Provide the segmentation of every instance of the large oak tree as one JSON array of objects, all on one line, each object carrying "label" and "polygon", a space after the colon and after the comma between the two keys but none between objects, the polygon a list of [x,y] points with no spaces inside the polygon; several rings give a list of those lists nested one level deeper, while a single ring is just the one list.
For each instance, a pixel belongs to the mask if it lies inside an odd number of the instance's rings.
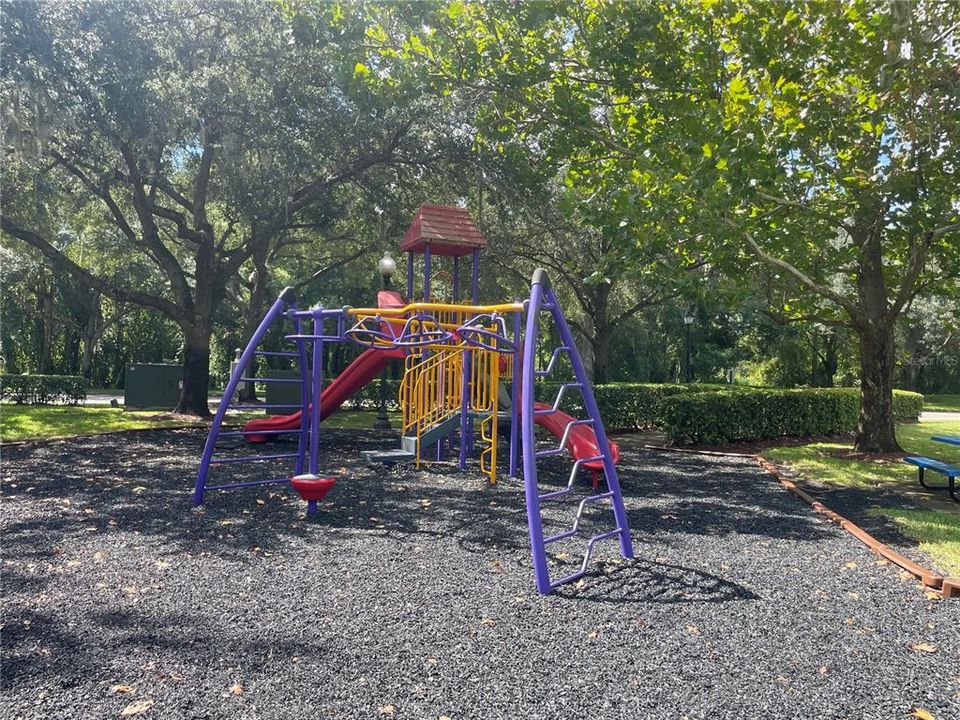
[{"label": "large oak tree", "polygon": [[[172,318],[183,331],[183,389],[178,411],[207,415],[210,340],[215,310],[241,269],[259,271],[278,245],[304,240],[298,232],[324,222],[337,194],[371,169],[405,161],[408,150],[421,151],[422,141],[411,142],[411,132],[420,117],[415,110],[369,94],[357,83],[350,55],[364,36],[339,23],[305,24],[283,14],[281,6],[259,2],[23,2],[6,4],[3,15],[4,54],[1,68],[8,112],[2,224],[4,233],[38,248],[50,261],[110,298],[151,308]],[[104,275],[64,254],[49,229],[70,225],[72,213],[95,203],[130,255],[149,259],[162,281],[153,289]]]}]

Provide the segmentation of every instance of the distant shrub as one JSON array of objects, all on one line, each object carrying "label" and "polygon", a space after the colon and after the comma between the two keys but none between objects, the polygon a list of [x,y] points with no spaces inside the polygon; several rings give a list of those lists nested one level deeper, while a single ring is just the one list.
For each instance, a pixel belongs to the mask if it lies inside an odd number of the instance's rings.
[{"label": "distant shrub", "polygon": [[60,402],[75,404],[85,401],[87,392],[88,382],[85,378],[77,376],[45,375],[25,375],[4,374],[0,376],[0,399],[9,400],[18,404],[46,404]]}]

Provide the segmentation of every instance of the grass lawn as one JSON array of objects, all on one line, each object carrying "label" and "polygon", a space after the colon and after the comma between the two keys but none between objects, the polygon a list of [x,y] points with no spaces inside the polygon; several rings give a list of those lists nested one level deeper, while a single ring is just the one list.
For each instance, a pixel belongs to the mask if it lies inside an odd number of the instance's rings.
[{"label": "grass lawn", "polygon": [[[95,434],[113,431],[174,427],[189,425],[207,425],[205,420],[159,411],[132,411],[104,406],[33,406],[0,404],[0,440],[7,442],[59,438]],[[324,421],[324,427],[371,429],[376,416],[375,411],[343,410]],[[265,417],[262,413],[228,413],[226,423],[234,425],[255,417]],[[400,413],[387,413],[394,428],[399,429]]]},{"label": "grass lawn", "polygon": [[203,421],[186,416],[180,416],[165,412],[151,411],[126,411],[121,408],[102,406],[37,406],[1,405],[0,410],[0,439],[7,442],[23,440],[44,439],[94,434],[111,431],[171,427],[193,424],[202,425]]},{"label": "grass lawn", "polygon": [[[762,453],[769,459],[789,466],[816,481],[847,486],[873,486],[879,484],[895,484],[912,485],[916,483],[917,468],[894,458],[863,459],[852,454],[852,445],[844,442],[819,442],[806,445],[775,448]],[[929,436],[937,434],[960,435],[960,421],[939,421],[904,424],[898,425],[897,434],[901,444],[908,453],[932,456],[954,464],[960,464],[960,447],[932,441]]]},{"label": "grass lawn", "polygon": [[[852,455],[852,445],[840,442],[821,442],[801,446],[775,448],[763,453],[771,460],[789,466],[811,480],[850,487],[884,485],[890,488],[917,486],[917,469],[896,458],[866,459]],[[876,508],[870,513],[889,517],[897,523],[904,535],[917,541],[919,547],[937,561],[948,573],[960,574],[960,504],[956,511],[924,510],[908,511],[890,508]],[[898,440],[908,453],[927,455],[955,464],[960,464],[960,447],[932,441],[929,436],[937,434],[960,435],[960,422],[955,421],[902,424],[897,427]],[[930,480],[939,484],[942,477],[931,473]]]},{"label": "grass lawn", "polygon": [[900,527],[904,534],[918,541],[918,548],[933,557],[950,575],[960,576],[960,513],[919,510],[907,510],[888,508],[870,509],[869,514],[886,516],[894,520]]},{"label": "grass lawn", "polygon": [[960,395],[924,395],[923,411],[929,411],[956,412],[960,412]]}]

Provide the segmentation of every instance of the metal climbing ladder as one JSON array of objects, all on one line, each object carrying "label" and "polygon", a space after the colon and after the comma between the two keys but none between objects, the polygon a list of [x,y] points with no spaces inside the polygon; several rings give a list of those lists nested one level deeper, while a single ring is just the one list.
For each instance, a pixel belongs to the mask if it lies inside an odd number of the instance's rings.
[{"label": "metal climbing ladder", "polygon": [[[533,563],[537,588],[542,593],[548,593],[560,585],[576,580],[585,574],[596,545],[610,538],[619,537],[620,555],[625,558],[633,558],[632,542],[614,459],[593,392],[570,330],[545,271],[541,269],[534,273],[527,313],[521,373],[521,431],[523,447],[523,476]],[[579,534],[585,511],[593,504],[608,502],[611,507],[613,528],[587,537],[582,561],[576,572],[551,580],[547,557],[547,546]],[[537,460],[544,457],[558,455],[564,451],[573,427],[589,424],[595,433],[599,455],[576,459],[565,488],[541,493],[537,473]],[[571,526],[560,532],[545,536],[541,504],[547,502],[562,501],[572,494],[578,472],[584,464],[601,461],[605,482],[600,484],[600,491],[584,497],[577,506]],[[588,418],[567,423],[558,447],[538,451],[536,446],[535,416],[557,413],[567,390],[580,390]],[[559,356],[567,354],[574,372],[574,381],[562,384],[555,400],[548,408],[536,409],[534,401],[535,378],[551,374]],[[536,352],[538,331],[542,312],[549,314],[558,331],[561,345],[553,351],[547,369],[536,369]]]},{"label": "metal climbing ladder", "polygon": [[[207,491],[288,483],[290,476],[303,472],[305,450],[309,441],[308,426],[306,421],[297,429],[245,431],[241,430],[222,431],[222,426],[227,410],[257,410],[271,409],[292,411],[308,407],[311,377],[308,356],[301,318],[296,313],[295,289],[287,287],[278,296],[253,334],[232,373],[211,425],[201,458],[193,495],[194,506],[202,504]],[[262,480],[208,484],[208,477],[212,468],[228,464],[269,461],[293,460],[293,470],[279,477]],[[301,401],[297,404],[234,404],[233,399],[240,382],[273,383],[299,383],[301,387]],[[244,439],[251,435],[262,436],[297,435],[297,451],[276,453],[267,452],[255,454],[245,453],[230,456],[218,455],[218,440],[223,438]],[[262,357],[288,358],[296,363],[301,377],[295,379],[246,377],[244,373],[254,360]],[[296,351],[266,351],[259,348],[268,330],[275,324],[282,324],[288,320],[292,323],[293,334],[287,334],[285,338],[293,342]]]}]

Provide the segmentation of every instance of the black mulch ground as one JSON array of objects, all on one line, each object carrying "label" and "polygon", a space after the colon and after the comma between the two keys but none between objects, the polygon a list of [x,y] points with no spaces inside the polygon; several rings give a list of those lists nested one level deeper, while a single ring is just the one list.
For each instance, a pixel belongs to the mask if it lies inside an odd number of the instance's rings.
[{"label": "black mulch ground", "polygon": [[[595,575],[546,599],[533,591],[521,484],[509,479],[488,488],[475,472],[456,473],[451,466],[368,468],[357,461],[358,449],[386,444],[367,434],[328,433],[324,466],[343,475],[317,521],[305,521],[302,504],[282,488],[211,494],[204,511],[190,510],[190,493],[203,437],[198,431],[161,431],[9,447],[3,460],[3,653],[0,716],[14,718],[104,718],[142,709],[141,718],[796,718],[899,718],[919,706],[939,719],[960,717],[960,602],[936,601],[784,489],[750,460],[625,451],[621,469],[638,559],[621,563],[608,543]],[[554,571],[565,572],[578,561],[577,547],[557,548]],[[244,480],[271,470],[248,465],[220,474]],[[558,478],[570,466],[558,460],[548,468]]]}]

